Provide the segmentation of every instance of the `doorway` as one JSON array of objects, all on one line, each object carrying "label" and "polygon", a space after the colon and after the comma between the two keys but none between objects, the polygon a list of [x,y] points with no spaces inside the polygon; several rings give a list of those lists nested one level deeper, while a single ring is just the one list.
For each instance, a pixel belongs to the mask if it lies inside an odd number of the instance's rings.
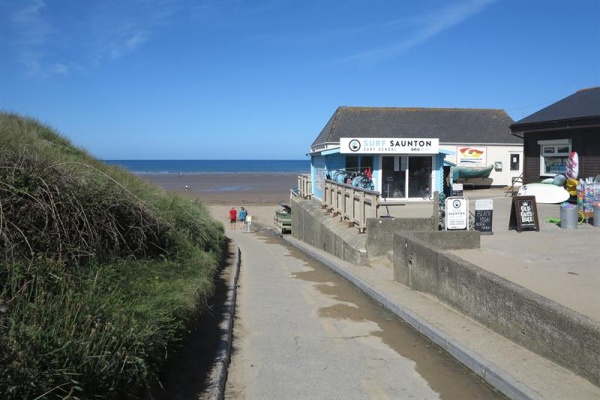
[{"label": "doorway", "polygon": [[382,196],[386,198],[407,199],[428,198],[432,193],[431,189],[433,156],[414,156],[402,155],[400,156],[382,156]]}]

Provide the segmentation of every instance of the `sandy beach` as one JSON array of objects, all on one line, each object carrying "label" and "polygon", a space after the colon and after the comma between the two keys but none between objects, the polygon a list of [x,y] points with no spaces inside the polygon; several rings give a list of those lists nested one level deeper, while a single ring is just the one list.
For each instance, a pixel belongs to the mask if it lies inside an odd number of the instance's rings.
[{"label": "sandy beach", "polygon": [[290,190],[297,186],[297,180],[298,174],[252,174],[240,173],[232,174],[141,174],[140,177],[168,191],[175,191],[201,200],[211,212],[214,218],[222,222],[227,230],[230,229],[228,213],[232,206],[239,211],[241,207],[246,208],[256,227],[268,228],[273,226],[273,219],[275,212],[281,209],[280,203],[289,204]]}]

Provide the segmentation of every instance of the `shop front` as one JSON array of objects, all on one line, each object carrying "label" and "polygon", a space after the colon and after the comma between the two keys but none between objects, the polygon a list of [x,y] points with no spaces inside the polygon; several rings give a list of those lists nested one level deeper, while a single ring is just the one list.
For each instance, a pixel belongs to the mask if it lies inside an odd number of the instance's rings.
[{"label": "shop front", "polygon": [[[313,192],[317,198],[322,198],[322,185],[325,179],[331,179],[341,183],[350,183],[357,182],[353,178],[357,176],[364,176],[372,182],[372,190],[379,192],[386,201],[428,201],[432,199],[435,191],[442,193],[447,192],[445,186],[451,183],[444,179],[444,152],[440,152],[438,138],[421,138],[417,139],[397,138],[341,138],[339,148],[330,149],[326,152],[316,153],[311,155],[313,179],[314,185]],[[334,179],[334,177],[340,176],[339,171],[344,171],[350,178],[347,182]]]}]

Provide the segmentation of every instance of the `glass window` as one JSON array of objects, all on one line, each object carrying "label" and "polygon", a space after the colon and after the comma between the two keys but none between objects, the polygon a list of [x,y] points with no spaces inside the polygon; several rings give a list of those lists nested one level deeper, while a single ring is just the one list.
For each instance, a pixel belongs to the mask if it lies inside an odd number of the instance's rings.
[{"label": "glass window", "polygon": [[346,156],[345,159],[345,169],[348,171],[355,171],[358,169],[359,165],[359,157],[357,156]]},{"label": "glass window", "polygon": [[385,198],[405,198],[405,183],[406,175],[405,171],[401,171],[399,167],[400,164],[397,156],[382,156],[382,196]]},{"label": "glass window", "polygon": [[540,175],[553,176],[559,174],[566,174],[567,163],[571,150],[571,145],[568,139],[563,140],[540,141],[541,148],[540,165]]},{"label": "glass window", "polygon": [[426,198],[431,195],[432,171],[433,158],[430,156],[382,156],[382,166],[381,185],[382,183],[381,193],[384,198]]},{"label": "glass window", "polygon": [[421,198],[428,197],[431,193],[432,157],[409,157],[408,170],[409,168],[409,184],[408,197],[415,198],[419,197]]},{"label": "glass window", "polygon": [[520,154],[511,154],[510,157],[510,171],[518,171],[520,167]]}]

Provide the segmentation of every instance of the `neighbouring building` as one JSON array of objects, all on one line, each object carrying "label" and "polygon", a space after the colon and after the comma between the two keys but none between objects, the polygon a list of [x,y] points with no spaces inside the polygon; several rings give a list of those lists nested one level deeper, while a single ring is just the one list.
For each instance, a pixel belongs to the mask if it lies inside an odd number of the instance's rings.
[{"label": "neighbouring building", "polygon": [[398,201],[416,201],[429,199],[434,191],[447,192],[451,168],[458,167],[467,170],[487,170],[490,176],[485,179],[476,179],[471,183],[489,186],[507,186],[522,173],[522,140],[510,134],[510,125],[514,122],[503,109],[412,108],[339,107],[311,145],[311,174],[314,196],[322,200],[324,180],[335,171],[342,170],[359,173],[366,171],[372,178],[373,190],[381,192],[383,198]]},{"label": "neighbouring building", "polygon": [[558,174],[565,174],[567,161],[571,152],[577,152],[579,161],[579,178],[585,178],[600,175],[600,87],[579,90],[579,91],[533,114],[518,121],[510,126],[512,134],[524,139],[524,156],[523,183],[538,182],[546,178],[552,177]]}]

